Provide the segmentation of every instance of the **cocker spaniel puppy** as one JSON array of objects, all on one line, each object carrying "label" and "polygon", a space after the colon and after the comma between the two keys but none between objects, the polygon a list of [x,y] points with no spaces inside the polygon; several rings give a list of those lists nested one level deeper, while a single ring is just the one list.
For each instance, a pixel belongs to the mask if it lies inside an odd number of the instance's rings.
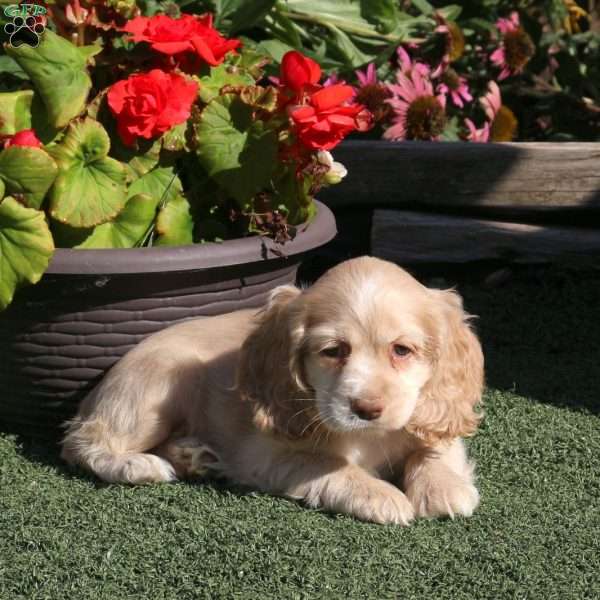
[{"label": "cocker spaniel puppy", "polygon": [[478,504],[478,494],[461,437],[475,432],[480,416],[473,410],[481,399],[484,357],[456,292],[427,289],[395,264],[364,256],[335,266],[307,290],[285,285],[272,291],[267,305],[257,318],[252,310],[188,321],[154,334],[130,351],[85,399],[76,418],[68,424],[62,455],[68,462],[88,468],[104,481],[136,484],[165,481],[213,473],[266,492],[305,501],[308,505],[378,523],[408,524],[415,516],[470,515]]}]

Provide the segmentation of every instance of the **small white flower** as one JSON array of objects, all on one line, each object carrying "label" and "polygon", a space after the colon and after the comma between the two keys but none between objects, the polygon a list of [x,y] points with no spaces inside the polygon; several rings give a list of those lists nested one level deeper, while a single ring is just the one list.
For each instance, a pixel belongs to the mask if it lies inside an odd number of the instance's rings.
[{"label": "small white flower", "polygon": [[342,163],[334,161],[331,153],[324,150],[320,150],[317,155],[318,162],[325,166],[327,166],[329,170],[325,176],[325,182],[330,185],[338,183],[347,175],[347,170]]}]

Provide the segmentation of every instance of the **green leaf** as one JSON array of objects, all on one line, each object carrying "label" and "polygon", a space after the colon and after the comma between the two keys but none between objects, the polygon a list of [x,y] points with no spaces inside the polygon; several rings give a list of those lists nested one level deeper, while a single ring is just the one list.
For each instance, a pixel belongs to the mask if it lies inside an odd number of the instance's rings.
[{"label": "green leaf", "polygon": [[0,152],[0,178],[4,181],[8,193],[16,195],[22,195],[25,203],[29,208],[40,209],[47,192],[55,180],[58,171],[56,163],[47,152],[39,148],[20,146],[11,146]]},{"label": "green leaf", "polygon": [[199,96],[202,102],[207,103],[219,96],[220,90],[225,86],[240,86],[253,85],[255,82],[254,78],[244,71],[230,65],[224,63],[211,68],[209,75],[200,78],[200,83]]},{"label": "green leaf", "polygon": [[462,11],[462,6],[454,4],[452,5],[448,5],[438,10],[438,11],[446,20],[451,21],[456,21],[460,15]]},{"label": "green leaf", "polygon": [[297,178],[294,168],[287,168],[275,182],[274,190],[275,194],[273,202],[273,206],[284,206],[287,212],[287,222],[291,225],[296,225],[305,222],[310,219],[315,212],[315,207],[313,199],[309,192],[312,182],[310,177]]},{"label": "green leaf", "polygon": [[283,56],[288,52],[295,48],[277,39],[272,39],[270,40],[263,40],[255,46],[257,50],[269,56],[277,63],[281,63]]},{"label": "green leaf", "polygon": [[83,51],[47,28],[37,48],[23,44],[17,48],[5,46],[6,53],[16,60],[32,81],[36,91],[41,97],[47,110],[50,124],[57,128],[63,127],[84,110],[87,97],[91,87],[91,81],[86,69],[86,58]]},{"label": "green leaf", "polygon": [[222,21],[238,9],[246,0],[214,0],[215,9],[216,17],[216,25],[220,28]]},{"label": "green leaf", "polygon": [[254,121],[252,108],[244,104],[237,95],[227,94],[215,99],[203,110],[196,125],[196,135],[198,142],[198,159],[209,175],[232,196],[241,203],[246,202],[268,184],[276,162],[277,148],[277,136],[275,132],[265,128],[263,121]]},{"label": "green leaf", "polygon": [[20,67],[17,62],[10,57],[4,54],[0,54],[0,75],[7,74],[19,80],[28,80],[28,76]]},{"label": "green leaf", "polygon": [[23,206],[13,198],[9,196],[0,202],[0,310],[5,309],[12,300],[16,289],[26,283],[36,283],[41,278],[47,267],[54,250],[53,240],[43,212]]},{"label": "green leaf", "polygon": [[59,173],[50,193],[50,213],[54,219],[75,227],[90,227],[113,219],[123,208],[126,198],[125,182],[126,172],[124,165],[120,162],[107,156],[110,146],[110,141],[105,129],[97,122],[89,118],[71,124],[63,140],[49,150],[59,166]]},{"label": "green leaf", "polygon": [[455,116],[448,120],[446,124],[445,128],[442,134],[442,139],[445,141],[458,141],[461,139],[460,134],[460,123],[458,117]]},{"label": "green leaf", "polygon": [[14,92],[0,93],[0,136],[7,135],[12,135],[21,130],[31,128],[31,105],[33,97],[33,90],[21,90]]},{"label": "green leaf", "polygon": [[412,5],[416,7],[423,15],[431,15],[434,11],[434,7],[426,0],[412,0]]},{"label": "green leaf", "polygon": [[166,151],[177,152],[187,149],[186,131],[188,126],[188,120],[182,123],[174,126],[161,137],[162,146]]},{"label": "green leaf", "polygon": [[139,194],[147,194],[154,198],[159,202],[161,206],[171,201],[178,195],[182,193],[182,187],[180,179],[175,173],[172,167],[160,167],[152,170],[133,182],[130,186],[127,193],[128,199]]},{"label": "green leaf", "polygon": [[103,50],[102,46],[99,44],[92,44],[94,45],[82,46],[78,46],[77,49],[83,58],[86,63],[89,63],[91,58],[92,58],[98,54]]},{"label": "green leaf", "polygon": [[275,4],[276,0],[253,0],[251,1],[241,2],[234,12],[231,15],[231,25],[229,33],[234,34],[242,29],[250,29],[257,23],[263,19],[266,14],[270,11]]},{"label": "green leaf", "polygon": [[167,203],[160,211],[156,223],[156,230],[159,235],[155,243],[157,245],[184,245],[193,243],[193,233],[194,223],[191,215],[189,202],[185,197],[178,195]]},{"label": "green leaf", "polygon": [[302,44],[299,31],[300,28],[294,22],[294,21],[279,11],[274,11],[265,18],[265,28],[269,33],[270,35],[295,48],[301,48]]},{"label": "green leaf", "polygon": [[228,55],[228,62],[234,67],[241,70],[245,74],[250,76],[256,81],[262,78],[264,71],[264,67],[270,63],[271,59],[263,53],[257,51],[246,45],[245,44],[243,52],[233,55]]},{"label": "green leaf", "polygon": [[56,140],[62,131],[62,128],[57,128],[51,125],[46,107],[43,101],[38,94],[34,94],[31,106],[31,117],[32,127],[35,131],[38,138],[45,145],[46,145]]},{"label": "green leaf", "polygon": [[3,197],[4,199],[5,191],[5,185],[2,179],[0,179],[0,199],[1,201]]},{"label": "green leaf", "polygon": [[137,194],[127,200],[125,207],[114,220],[96,226],[91,234],[83,243],[79,244],[77,248],[134,248],[145,234],[155,218],[158,199],[146,194]]},{"label": "green leaf", "polygon": [[155,140],[146,140],[142,138],[138,138],[134,147],[125,146],[110,122],[107,133],[111,139],[111,156],[116,159],[125,164],[129,180],[134,180],[148,172],[155,167],[159,160],[162,142],[160,138]]},{"label": "green leaf", "polygon": [[398,3],[397,0],[361,0],[361,14],[363,18],[372,23],[382,32],[387,33],[395,30],[398,25],[399,19]]},{"label": "green leaf", "polygon": [[339,52],[347,68],[352,68],[370,62],[372,55],[365,54],[357,47],[346,33],[334,25],[329,25],[329,29],[332,34],[333,38],[329,43]]}]

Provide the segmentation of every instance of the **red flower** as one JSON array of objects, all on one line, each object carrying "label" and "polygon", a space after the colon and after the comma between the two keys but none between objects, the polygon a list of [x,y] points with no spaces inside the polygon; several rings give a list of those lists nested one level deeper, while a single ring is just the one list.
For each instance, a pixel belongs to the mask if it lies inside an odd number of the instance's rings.
[{"label": "red flower", "polygon": [[12,146],[18,146],[33,147],[40,148],[42,145],[41,141],[38,139],[33,129],[25,129],[27,130],[22,130],[9,137],[5,140],[5,148]]},{"label": "red flower", "polygon": [[211,66],[215,66],[221,63],[227,53],[234,50],[240,46],[241,42],[236,39],[229,40],[223,37],[212,25],[212,15],[208,14],[200,17],[184,14],[177,20],[166,15],[156,15],[152,17],[137,17],[129,21],[122,30],[132,34],[133,42],[148,42],[154,50],[167,55],[175,55],[187,52],[194,53]]},{"label": "red flower", "polygon": [[138,137],[149,139],[164,133],[172,127],[185,121],[189,118],[192,105],[197,96],[197,84],[180,75],[165,72],[158,69],[154,69],[147,73],[132,75],[128,79],[119,81],[110,87],[108,93],[108,104],[117,121],[118,133],[126,145],[132,145]]},{"label": "red flower", "polygon": [[322,88],[311,96],[307,105],[291,107],[289,111],[290,116],[295,125],[298,138],[303,145],[311,149],[329,150],[336,146],[347,134],[354,130],[363,128],[362,119],[365,114],[364,106],[358,104],[350,105],[344,104],[356,95],[354,89],[350,86],[342,84],[336,84]]},{"label": "red flower", "polygon": [[281,64],[281,71],[280,84],[292,90],[297,93],[301,92],[305,86],[317,84],[321,77],[321,69],[318,63],[296,51],[289,51],[283,57]]}]

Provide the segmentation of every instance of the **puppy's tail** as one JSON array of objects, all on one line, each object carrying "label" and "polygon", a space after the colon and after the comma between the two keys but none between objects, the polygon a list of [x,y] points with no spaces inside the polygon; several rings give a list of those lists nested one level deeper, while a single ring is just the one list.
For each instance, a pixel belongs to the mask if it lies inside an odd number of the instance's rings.
[{"label": "puppy's tail", "polygon": [[176,479],[174,467],[166,460],[153,454],[129,451],[111,435],[106,425],[98,420],[84,420],[80,418],[76,418],[67,423],[67,432],[63,441],[62,458],[72,465],[78,465],[92,472],[105,482],[137,484],[172,481]]}]

